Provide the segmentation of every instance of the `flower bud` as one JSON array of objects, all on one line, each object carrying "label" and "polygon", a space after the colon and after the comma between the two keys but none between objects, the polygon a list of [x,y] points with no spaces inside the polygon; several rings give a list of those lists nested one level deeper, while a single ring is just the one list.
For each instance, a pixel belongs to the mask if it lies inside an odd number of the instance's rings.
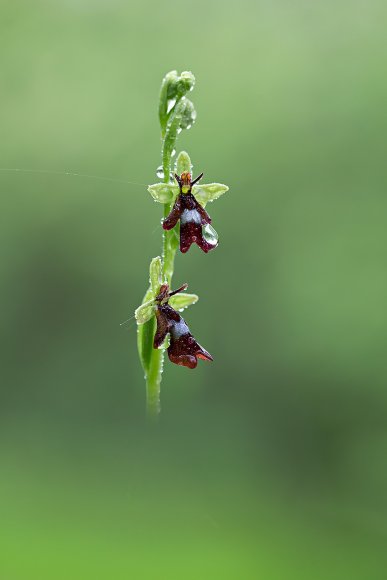
[{"label": "flower bud", "polygon": [[182,111],[180,123],[180,129],[189,129],[195,121],[197,114],[193,104],[189,99],[184,98],[184,103],[185,105]]},{"label": "flower bud", "polygon": [[193,90],[195,83],[195,78],[192,72],[188,71],[183,71],[180,76],[175,82],[175,88],[176,92],[174,96],[178,98],[184,96],[188,92]]}]

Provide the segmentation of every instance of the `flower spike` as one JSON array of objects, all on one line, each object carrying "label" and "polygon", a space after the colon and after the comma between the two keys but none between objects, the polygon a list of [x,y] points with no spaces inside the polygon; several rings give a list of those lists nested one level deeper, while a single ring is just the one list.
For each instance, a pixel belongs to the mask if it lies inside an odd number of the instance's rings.
[{"label": "flower spike", "polygon": [[176,253],[179,246],[182,253],[186,253],[194,242],[206,253],[218,246],[218,235],[211,225],[211,218],[205,209],[207,204],[217,199],[229,189],[222,183],[201,183],[203,172],[194,179],[191,159],[185,151],[181,151],[172,166],[172,161],[175,155],[177,137],[181,131],[190,129],[196,119],[196,111],[193,103],[188,97],[195,84],[195,76],[189,71],[178,72],[174,70],[166,74],[161,85],[158,108],[162,142],[161,151],[161,164],[155,174],[163,181],[148,186],[148,190],[154,201],[164,205],[162,226],[164,230],[162,242],[162,258],[158,256],[152,260],[149,273],[149,285],[141,304],[135,311],[135,317],[138,325],[137,340],[139,354],[146,382],[147,396],[147,409],[150,415],[157,416],[160,411],[160,389],[165,349],[172,363],[195,369],[198,359],[213,361],[212,356],[195,340],[186,323],[179,313],[189,306],[197,302],[198,296],[184,292],[188,286],[185,284],[176,290],[170,291]]}]

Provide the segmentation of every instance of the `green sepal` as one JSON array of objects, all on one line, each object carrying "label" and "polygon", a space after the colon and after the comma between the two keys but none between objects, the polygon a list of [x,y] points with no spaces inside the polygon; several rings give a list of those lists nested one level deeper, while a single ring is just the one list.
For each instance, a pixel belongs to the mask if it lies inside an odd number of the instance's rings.
[{"label": "green sepal", "polygon": [[135,317],[138,325],[142,325],[149,321],[154,314],[154,301],[160,290],[160,286],[163,284],[162,263],[162,259],[158,256],[153,258],[150,264],[149,273],[149,281],[150,285],[145,295],[141,305],[135,310]]},{"label": "green sepal", "polygon": [[158,184],[148,185],[148,192],[150,193],[154,200],[160,203],[173,203],[177,196],[179,192],[179,188],[176,184],[156,183]]},{"label": "green sepal", "polygon": [[175,167],[176,173],[180,176],[182,173],[187,172],[192,174],[192,165],[191,160],[187,152],[183,151],[181,151],[178,156],[175,163]]},{"label": "green sepal", "polygon": [[[153,258],[150,265],[149,271],[149,275],[150,289],[153,295],[152,298],[155,298],[160,291],[160,287],[163,283],[162,270],[163,266],[161,256],[156,256],[158,257]],[[150,300],[150,298],[147,299]]]},{"label": "green sepal", "polygon": [[210,183],[212,184],[194,185],[192,189],[192,192],[198,202],[204,207],[209,202],[211,202],[217,199],[226,192],[229,190],[228,186],[218,183]]},{"label": "green sepal", "polygon": [[155,304],[153,299],[144,303],[138,307],[135,311],[135,317],[138,325],[140,325],[146,323],[153,315],[154,317]]},{"label": "green sepal", "polygon": [[199,298],[196,294],[181,293],[175,295],[171,297],[169,301],[169,305],[173,308],[178,311],[182,311],[189,306],[196,303]]}]

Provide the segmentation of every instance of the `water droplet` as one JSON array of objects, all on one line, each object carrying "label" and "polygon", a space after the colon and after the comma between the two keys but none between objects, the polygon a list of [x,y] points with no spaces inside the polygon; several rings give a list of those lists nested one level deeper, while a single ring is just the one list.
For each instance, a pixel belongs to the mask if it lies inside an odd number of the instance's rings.
[{"label": "water droplet", "polygon": [[[163,180],[164,178],[164,173],[163,166],[161,165],[157,168],[156,173],[156,175],[158,178]],[[170,174],[170,178],[173,182],[174,177],[173,172],[171,172]]]},{"label": "water droplet", "polygon": [[176,149],[173,149],[171,153],[171,157],[174,157],[176,154]]},{"label": "water droplet", "polygon": [[169,114],[172,109],[175,105],[176,103],[176,99],[168,99],[167,104],[167,114]]},{"label": "water droplet", "polygon": [[206,224],[203,228],[203,236],[206,241],[210,244],[214,246],[217,245],[218,241],[218,235],[216,231],[210,224]]}]

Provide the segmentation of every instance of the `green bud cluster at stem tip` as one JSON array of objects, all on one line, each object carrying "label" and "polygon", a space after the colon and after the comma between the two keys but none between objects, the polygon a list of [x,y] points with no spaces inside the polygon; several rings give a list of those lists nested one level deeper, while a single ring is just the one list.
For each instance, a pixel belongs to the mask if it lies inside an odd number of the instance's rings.
[{"label": "green bud cluster at stem tip", "polygon": [[[138,351],[144,371],[147,388],[147,407],[149,415],[156,416],[160,410],[160,388],[163,366],[164,351],[168,344],[168,337],[160,348],[155,348],[153,343],[156,329],[156,320],[157,298],[165,284],[171,286],[176,251],[179,246],[179,224],[176,227],[163,233],[163,246],[162,259],[158,256],[151,261],[149,275],[149,287],[144,296],[142,303],[135,312],[138,329]],[[148,190],[155,201],[164,204],[164,219],[169,215],[180,191],[178,183],[172,179],[172,158],[174,154],[177,137],[182,130],[191,128],[196,119],[196,113],[193,103],[186,95],[195,87],[195,77],[191,72],[185,71],[179,74],[174,70],[165,75],[161,85],[158,110],[162,143],[162,172],[158,173],[164,181],[149,186]],[[229,189],[221,183],[201,184],[197,183],[192,186],[192,194],[198,203],[204,208],[207,203],[218,198]],[[198,301],[198,295],[178,292],[170,296],[169,305],[176,311],[181,311]],[[181,152],[175,161],[174,172],[179,175],[186,173],[192,174],[192,165],[189,155],[185,152]]]}]

